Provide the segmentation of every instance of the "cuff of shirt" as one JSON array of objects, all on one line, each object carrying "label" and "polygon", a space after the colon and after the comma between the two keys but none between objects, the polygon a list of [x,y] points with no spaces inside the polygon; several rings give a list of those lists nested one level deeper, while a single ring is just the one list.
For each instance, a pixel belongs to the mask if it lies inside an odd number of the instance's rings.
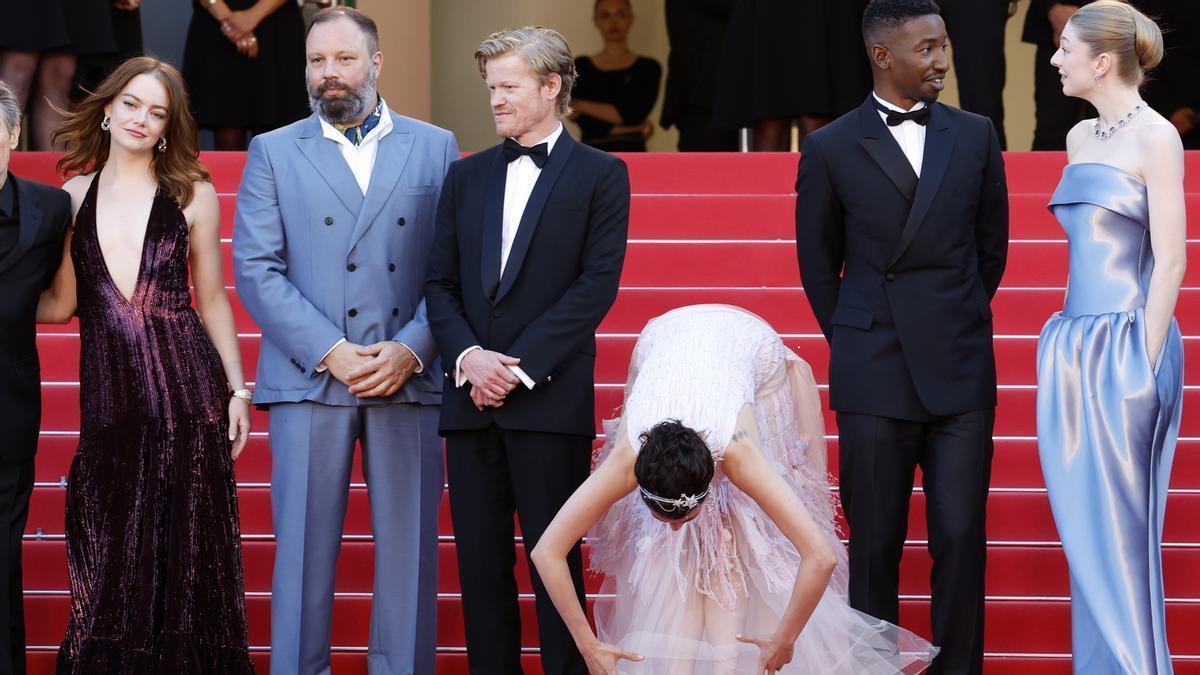
[{"label": "cuff of shirt", "polygon": [[334,344],[323,356],[318,363],[314,370],[317,373],[322,373],[326,371],[327,367],[324,363],[325,359],[339,346],[347,341],[347,338],[343,337]]},{"label": "cuff of shirt", "polygon": [[455,387],[460,388],[467,382],[466,378],[461,369],[461,363],[464,357],[470,352],[478,349],[482,349],[482,347],[478,345],[474,345],[462,351],[455,361],[455,367],[453,372],[455,380]]},{"label": "cuff of shirt", "polygon": [[419,357],[413,349],[403,342],[398,341],[396,342],[410,352],[416,361],[418,365],[412,374],[421,374],[424,370],[424,365]]}]

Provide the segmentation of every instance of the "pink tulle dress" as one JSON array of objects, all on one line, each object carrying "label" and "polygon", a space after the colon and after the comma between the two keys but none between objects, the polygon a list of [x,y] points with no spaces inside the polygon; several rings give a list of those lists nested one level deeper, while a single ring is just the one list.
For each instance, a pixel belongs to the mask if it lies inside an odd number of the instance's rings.
[{"label": "pink tulle dress", "polygon": [[[772,636],[789,601],[800,557],[792,544],[751,498],[732,485],[720,466],[739,413],[747,402],[753,407],[764,452],[832,543],[839,561],[826,592],[795,645],[794,660],[779,673],[790,675],[875,675],[919,672],[927,667],[938,649],[910,632],[852,609],[847,602],[848,575],[845,552],[835,528],[835,503],[828,483],[820,402],[810,368],[783,344],[769,324],[751,313],[728,305],[699,305],[676,309],[650,321],[637,341],[631,361],[622,415],[628,440],[636,451],[639,436],[661,420],[676,419],[700,433],[712,450],[718,468],[702,513],[677,531],[654,518],[635,491],[618,502],[590,532],[592,569],[605,577],[593,610],[600,639],[645,656],[644,662],[621,662],[620,673],[655,675],[717,675],[753,673],[759,655],[757,647],[737,642],[734,635]],[[607,440],[595,459],[600,463],[613,449],[622,420],[605,421]]]}]

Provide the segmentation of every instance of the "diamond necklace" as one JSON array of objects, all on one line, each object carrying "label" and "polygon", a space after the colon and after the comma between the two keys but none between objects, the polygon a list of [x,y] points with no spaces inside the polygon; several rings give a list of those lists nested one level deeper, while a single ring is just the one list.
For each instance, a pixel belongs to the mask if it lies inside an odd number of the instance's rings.
[{"label": "diamond necklace", "polygon": [[1147,105],[1143,102],[1139,102],[1134,109],[1119,119],[1116,124],[1112,126],[1106,131],[1101,129],[1098,116],[1093,128],[1094,136],[1098,139],[1102,141],[1109,139],[1118,131],[1128,125],[1132,119],[1138,115]]}]

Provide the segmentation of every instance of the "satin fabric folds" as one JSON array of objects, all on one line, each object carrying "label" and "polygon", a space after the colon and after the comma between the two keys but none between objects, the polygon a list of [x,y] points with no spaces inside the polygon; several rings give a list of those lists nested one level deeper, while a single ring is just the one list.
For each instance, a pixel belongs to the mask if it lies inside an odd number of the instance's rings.
[{"label": "satin fabric folds", "polygon": [[1071,572],[1073,672],[1087,675],[1173,673],[1166,635],[1161,553],[1163,520],[1182,407],[1183,373],[1183,340],[1174,319],[1156,363],[1151,363],[1146,342],[1145,301],[1154,262],[1151,251],[1146,187],[1138,178],[1106,164],[1069,164],[1049,205],[1067,234],[1070,247],[1070,273],[1064,309],[1051,317],[1041,332],[1038,350],[1037,422],[1040,458],[1054,516]]}]

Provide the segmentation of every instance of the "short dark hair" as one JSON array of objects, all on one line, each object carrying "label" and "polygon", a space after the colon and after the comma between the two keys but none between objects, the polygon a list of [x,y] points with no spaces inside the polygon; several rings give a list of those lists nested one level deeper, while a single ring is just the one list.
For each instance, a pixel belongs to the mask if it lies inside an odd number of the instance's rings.
[{"label": "short dark hair", "polygon": [[374,55],[379,49],[379,32],[376,22],[363,12],[353,8],[342,6],[323,8],[314,14],[308,30],[311,32],[312,28],[321,23],[332,21],[340,17],[344,17],[352,21],[367,37],[368,56]]},{"label": "short dark hair", "polygon": [[862,33],[865,41],[869,44],[876,41],[879,34],[884,30],[895,28],[914,18],[932,14],[940,15],[941,9],[935,0],[871,0],[864,12],[862,20]]},{"label": "short dark hair", "polygon": [[[634,469],[635,476],[640,487],[653,494],[668,499],[674,499],[686,495],[698,495],[707,491],[716,470],[710,448],[698,433],[677,420],[666,420],[640,435],[641,447],[638,453]],[[668,519],[677,520],[685,517],[693,510],[673,509],[643,496],[643,501],[651,510]]]}]

